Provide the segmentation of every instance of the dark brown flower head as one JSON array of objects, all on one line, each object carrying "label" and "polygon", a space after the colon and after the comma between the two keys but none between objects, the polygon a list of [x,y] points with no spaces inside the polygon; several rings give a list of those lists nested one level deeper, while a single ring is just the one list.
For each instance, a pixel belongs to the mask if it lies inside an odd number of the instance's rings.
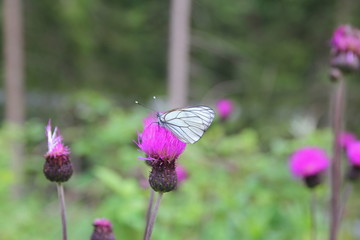
[{"label": "dark brown flower head", "polygon": [[153,165],[152,170],[149,177],[149,183],[153,190],[157,192],[168,192],[173,190],[176,188],[178,179],[177,174],[175,168],[175,160],[169,160],[171,161],[163,160],[159,160]]},{"label": "dark brown flower head", "polygon": [[351,166],[350,166],[347,172],[346,178],[350,181],[355,181],[359,179],[360,177],[360,166],[353,165]]},{"label": "dark brown flower head", "polygon": [[309,176],[304,177],[304,182],[307,187],[312,189],[313,188],[314,188],[320,184],[321,184],[322,180],[322,174],[318,173],[319,174],[316,174]]}]

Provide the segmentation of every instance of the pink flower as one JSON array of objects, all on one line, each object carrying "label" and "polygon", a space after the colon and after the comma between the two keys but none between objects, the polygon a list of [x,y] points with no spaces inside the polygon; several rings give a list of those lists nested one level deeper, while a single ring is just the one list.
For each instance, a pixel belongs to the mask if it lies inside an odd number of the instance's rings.
[{"label": "pink flower", "polygon": [[69,148],[62,143],[63,139],[57,127],[56,126],[53,133],[52,131],[51,124],[49,119],[48,125],[46,127],[46,133],[48,145],[48,150],[44,157],[46,159],[43,170],[44,174],[49,181],[56,182],[64,182],[70,179],[72,175],[73,171],[72,164],[70,160],[70,152]]},{"label": "pink flower", "polygon": [[341,68],[348,70],[354,70],[360,68],[360,63],[359,59],[360,55],[360,31],[357,29],[349,25],[341,25],[335,30],[330,42],[332,47],[332,54],[333,56],[331,62],[333,66]]},{"label": "pink flower", "polygon": [[341,147],[346,148],[351,144],[352,144],[352,143],[357,141],[357,137],[353,134],[349,132],[342,132],[339,137],[338,139],[338,143]]},{"label": "pink flower", "polygon": [[49,120],[48,124],[46,127],[46,133],[48,145],[48,151],[45,156],[51,157],[55,158],[64,155],[68,155],[71,153],[70,152],[69,148],[62,143],[63,139],[61,135],[60,136],[60,132],[57,127],[54,128],[54,132],[52,132],[51,121]]},{"label": "pink flower", "polygon": [[181,141],[175,136],[172,133],[172,132],[156,123],[151,124],[145,124],[145,130],[140,134],[138,134],[138,140],[137,144],[141,151],[146,154],[146,158],[142,159],[149,160],[166,160],[170,161],[172,160],[176,160],[184,150],[187,145]]},{"label": "pink flower", "polygon": [[216,105],[217,109],[217,110],[221,119],[222,120],[226,120],[232,113],[234,109],[234,106],[232,101],[228,99],[221,99],[219,100],[218,101]]},{"label": "pink flower", "polygon": [[331,40],[331,44],[333,48],[333,51],[339,52],[342,51],[344,52],[349,51],[353,52],[358,55],[360,54],[360,34],[359,30],[349,25],[340,25],[334,32],[333,36]]},{"label": "pink flower", "polygon": [[177,175],[178,180],[178,184],[179,184],[188,178],[188,173],[185,169],[185,168],[179,165],[177,165],[175,170]]},{"label": "pink flower", "polygon": [[329,165],[329,160],[324,150],[320,148],[316,147],[305,147],[298,150],[291,155],[290,160],[290,169],[294,176],[298,177],[303,178],[309,177],[317,174],[325,170]]},{"label": "pink flower", "polygon": [[146,163],[152,167],[149,178],[149,183],[153,190],[159,192],[168,192],[173,190],[177,187],[178,178],[175,169],[176,161],[187,145],[172,134],[174,133],[156,123],[148,124],[150,121],[145,121],[144,131],[138,134],[138,140],[137,144],[141,151],[145,153],[146,157],[141,159],[149,160]]},{"label": "pink flower", "polygon": [[349,26],[343,25],[341,25],[335,30],[333,36],[331,40],[331,45],[333,46],[334,50],[342,51],[346,51],[347,49],[347,37],[346,39],[347,34],[346,33]]},{"label": "pink flower", "polygon": [[110,221],[106,219],[102,218],[103,219],[95,219],[95,221],[93,223],[94,229],[93,233],[91,237],[91,240],[115,240],[114,233],[113,235],[112,225]]},{"label": "pink flower", "polygon": [[360,166],[360,141],[355,141],[348,145],[347,152],[347,156],[351,164],[355,166]]}]

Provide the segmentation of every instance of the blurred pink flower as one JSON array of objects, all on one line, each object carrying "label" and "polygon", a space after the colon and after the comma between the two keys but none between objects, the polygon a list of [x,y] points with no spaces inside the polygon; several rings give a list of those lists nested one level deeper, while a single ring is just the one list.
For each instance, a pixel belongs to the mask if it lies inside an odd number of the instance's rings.
[{"label": "blurred pink flower", "polygon": [[347,150],[347,156],[351,164],[355,166],[360,166],[360,141],[355,141],[348,145]]},{"label": "blurred pink flower", "polygon": [[335,30],[331,40],[332,54],[333,56],[331,62],[333,66],[353,70],[360,68],[360,63],[359,59],[360,55],[360,31],[357,29],[349,25],[341,25]]},{"label": "blurred pink flower", "polygon": [[98,218],[100,219],[95,219],[94,223],[93,221],[94,230],[91,237],[91,240],[115,240],[114,233],[113,235],[112,225],[110,221],[104,218]]},{"label": "blurred pink flower", "polygon": [[146,154],[146,158],[140,158],[147,160],[166,160],[170,161],[172,160],[176,160],[179,156],[184,150],[187,145],[181,141],[175,136],[172,133],[172,132],[156,123],[152,124],[147,124],[147,126],[145,122],[145,127],[143,132],[138,134],[138,140],[137,144],[141,151]]},{"label": "blurred pink flower", "polygon": [[338,144],[342,147],[346,149],[351,143],[352,145],[352,143],[357,141],[357,137],[352,133],[348,132],[342,132],[339,136],[338,140]]},{"label": "blurred pink flower", "polygon": [[333,51],[339,52],[342,51],[346,52],[349,51],[353,52],[358,55],[360,55],[360,34],[359,30],[349,25],[340,25],[334,32],[334,33],[331,40],[331,44],[333,48]]},{"label": "blurred pink flower", "polygon": [[188,178],[188,173],[185,169],[185,168],[179,165],[177,165],[175,170],[177,175],[178,180],[178,184],[179,184]]},{"label": "blurred pink flower", "polygon": [[315,175],[325,170],[329,165],[329,160],[324,150],[320,148],[316,147],[305,147],[298,150],[291,155],[290,160],[290,169],[294,176],[304,178]]},{"label": "blurred pink flower", "polygon": [[232,114],[234,109],[234,105],[232,101],[228,99],[219,99],[216,104],[217,110],[221,119],[221,120],[225,121],[224,120],[228,119],[228,117]]}]

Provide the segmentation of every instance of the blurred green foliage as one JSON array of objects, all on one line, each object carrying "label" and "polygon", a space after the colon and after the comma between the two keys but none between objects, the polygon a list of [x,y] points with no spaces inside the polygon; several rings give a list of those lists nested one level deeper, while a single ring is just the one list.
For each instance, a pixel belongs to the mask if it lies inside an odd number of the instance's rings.
[{"label": "blurred green foliage", "polygon": [[[294,113],[310,111],[318,116],[323,124],[326,120],[328,94],[327,75],[328,69],[329,39],[333,30],[337,24],[352,23],[355,27],[360,25],[359,9],[360,5],[357,1],[350,1],[346,4],[333,0],[328,1],[292,0],[271,1],[265,0],[248,1],[226,0],[222,1],[194,0],[192,6],[191,37],[190,100],[197,103],[207,97],[214,97],[209,101],[226,96],[238,100],[244,113],[244,126],[251,126],[262,131],[268,131],[264,126],[264,115],[267,123],[275,123]],[[101,91],[128,105],[136,99],[146,99],[154,95],[166,97],[166,80],[169,14],[169,2],[136,1],[66,0],[50,2],[45,0],[24,1],[26,60],[26,84],[28,90],[40,94],[64,95],[86,89]],[[39,106],[31,106],[31,116],[35,117],[39,116],[39,108],[46,108],[43,103]],[[358,88],[354,86],[354,92],[348,92],[353,100],[359,103]],[[349,106],[349,110],[354,117],[359,117],[356,107]],[[357,123],[350,118],[353,127]]]},{"label": "blurred green foliage", "polygon": [[[255,239],[278,240],[285,239],[304,240],[310,238],[309,192],[300,181],[294,180],[288,170],[288,156],[293,150],[305,145],[315,145],[324,147],[329,150],[331,135],[327,129],[318,130],[301,137],[277,136],[270,142],[263,142],[258,131],[248,128],[229,134],[227,128],[232,125],[216,120],[200,142],[188,146],[179,161],[189,172],[189,178],[175,191],[164,195],[154,231],[154,239],[208,239]],[[139,182],[148,176],[149,168],[137,157],[142,155],[136,148],[137,131],[142,131],[142,119],[146,114],[142,108],[123,110],[104,98],[97,96],[97,104],[92,104],[91,100],[94,96],[87,98],[81,95],[73,98],[73,105],[77,105],[77,98],[81,98],[86,107],[77,106],[73,120],[65,127],[53,118],[53,125],[59,126],[67,144],[71,147],[73,163],[75,167],[75,174],[65,185],[66,198],[68,210],[69,239],[88,239],[92,231],[91,222],[98,217],[107,217],[113,222],[115,233],[119,239],[142,239],[145,215],[150,190],[142,188]],[[46,152],[46,141],[44,135],[44,127],[46,123],[34,119],[26,124],[23,134],[27,148],[25,194],[21,199],[14,201],[9,194],[11,185],[17,176],[10,175],[7,148],[0,149],[0,211],[4,215],[0,220],[2,228],[0,235],[2,240],[33,239],[58,239],[61,232],[57,196],[55,184],[47,181],[42,173],[43,159],[42,155]],[[317,190],[319,239],[325,239],[327,232],[327,207],[328,187],[327,183]],[[344,225],[343,240],[352,239],[354,222],[353,218],[359,211],[350,212]],[[0,132],[0,141],[5,147],[10,135],[4,125]]]},{"label": "blurred green foliage", "polygon": [[[190,177],[176,192],[165,194],[154,231],[154,239],[213,239],[306,240],[310,238],[309,206],[310,194],[299,181],[293,180],[287,168],[287,158],[294,149],[306,145],[319,145],[330,151],[330,132],[326,128],[315,130],[319,126],[326,126],[330,86],[327,82],[328,60],[328,41],[337,22],[360,25],[360,14],[355,14],[359,9],[359,3],[352,1],[342,5],[340,1],[283,0],[279,1],[193,0],[191,40],[190,102],[212,102],[221,97],[230,97],[237,102],[241,117],[224,124],[216,121],[200,142],[187,147],[179,162],[188,169]],[[66,142],[71,148],[75,174],[65,187],[68,210],[69,239],[87,239],[92,230],[93,218],[106,217],[112,221],[118,239],[141,239],[149,190],[140,187],[140,181],[150,170],[137,157],[142,155],[136,148],[137,131],[141,131],[144,114],[141,108],[123,108],[139,98],[146,99],[154,95],[165,95],[166,64],[169,2],[130,0],[115,1],[87,0],[72,0],[52,1],[24,1],[26,61],[26,82],[28,93],[28,120],[22,132],[5,125],[0,128],[0,210],[0,240],[37,239],[59,239],[61,229],[55,185],[46,181],[42,173],[43,155],[46,151],[44,128],[49,115],[54,125],[59,126]],[[9,143],[11,138],[22,138],[26,145],[24,196],[15,202],[11,197],[11,186],[20,177],[11,175],[9,158]],[[342,240],[356,239],[356,219],[360,215],[358,202],[352,199],[343,225]],[[356,103],[360,101],[359,87],[350,80],[348,118],[350,129],[356,129],[360,115]],[[318,189],[319,201],[319,239],[325,239],[327,232],[327,186]],[[307,130],[296,135],[292,123],[306,115],[315,116],[315,125],[304,125]]]}]

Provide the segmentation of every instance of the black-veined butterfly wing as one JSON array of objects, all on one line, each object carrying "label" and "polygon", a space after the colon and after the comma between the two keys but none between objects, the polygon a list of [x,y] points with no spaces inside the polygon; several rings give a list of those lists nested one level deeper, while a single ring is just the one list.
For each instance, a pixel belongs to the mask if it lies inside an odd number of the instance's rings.
[{"label": "black-veined butterfly wing", "polygon": [[158,120],[160,124],[168,129],[180,140],[186,143],[192,144],[196,142],[203,136],[204,132],[208,129],[212,122],[214,118],[215,114],[214,110],[207,106],[200,105],[198,106],[194,106],[182,108],[171,110],[162,114],[158,114]]}]

